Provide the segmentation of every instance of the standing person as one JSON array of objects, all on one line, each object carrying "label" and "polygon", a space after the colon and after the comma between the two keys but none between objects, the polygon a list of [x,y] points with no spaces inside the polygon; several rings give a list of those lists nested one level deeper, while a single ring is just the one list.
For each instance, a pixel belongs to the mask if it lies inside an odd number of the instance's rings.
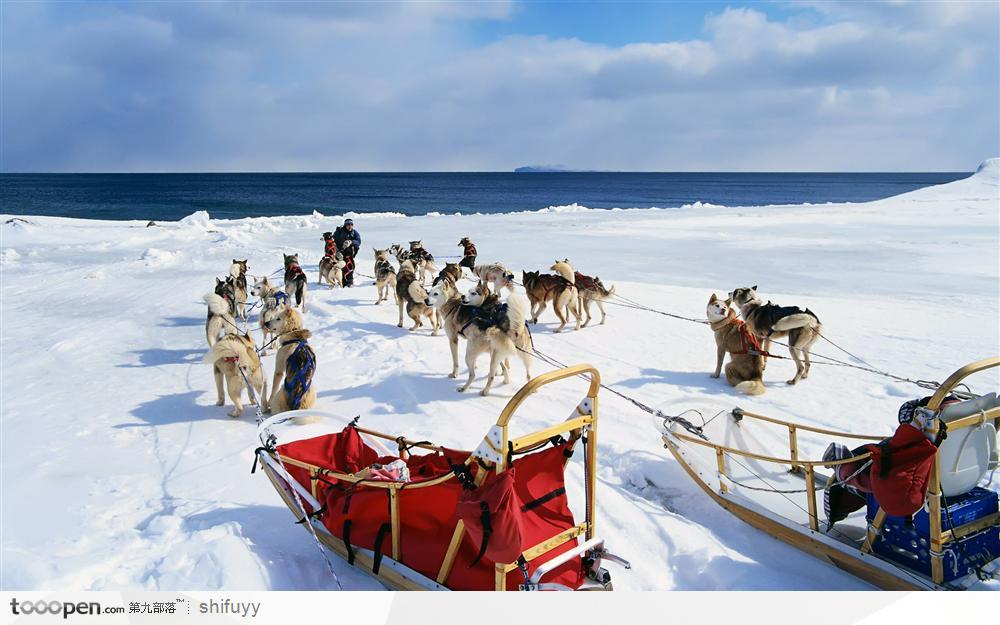
[{"label": "standing person", "polygon": [[354,228],[353,219],[345,219],[344,224],[336,229],[333,236],[337,247],[343,255],[346,265],[344,268],[344,285],[348,287],[353,286],[353,281],[355,265],[355,256],[360,251],[361,245],[361,236]]}]

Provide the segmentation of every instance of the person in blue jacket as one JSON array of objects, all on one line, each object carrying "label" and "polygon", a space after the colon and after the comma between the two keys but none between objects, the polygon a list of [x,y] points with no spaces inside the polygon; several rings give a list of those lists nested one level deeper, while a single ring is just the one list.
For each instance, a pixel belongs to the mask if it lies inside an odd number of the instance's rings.
[{"label": "person in blue jacket", "polygon": [[353,219],[345,219],[343,226],[337,228],[334,233],[334,238],[338,250],[344,255],[346,265],[343,273],[344,285],[348,287],[353,286],[353,280],[355,264],[355,257],[361,248],[361,237],[358,231],[354,229]]}]

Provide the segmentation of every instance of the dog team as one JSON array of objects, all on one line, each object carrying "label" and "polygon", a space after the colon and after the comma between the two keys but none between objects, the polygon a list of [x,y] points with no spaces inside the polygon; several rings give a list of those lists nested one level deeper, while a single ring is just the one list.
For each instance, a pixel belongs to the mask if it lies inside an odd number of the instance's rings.
[{"label": "dog team", "polygon": [[[446,264],[438,271],[433,257],[419,240],[374,251],[375,305],[387,300],[391,291],[399,310],[397,327],[403,327],[404,315],[412,321],[411,333],[423,327],[425,318],[434,337],[444,328],[452,358],[451,379],[459,376],[459,339],[466,340],[465,363],[469,377],[456,390],[466,392],[476,378],[476,363],[481,355],[489,354],[489,369],[481,395],[488,395],[499,372],[509,384],[511,356],[520,356],[528,381],[533,348],[528,323],[536,323],[550,302],[560,323],[554,332],[561,332],[572,318],[578,330],[591,322],[591,304],[596,305],[605,324],[604,302],[615,295],[615,287],[606,288],[599,278],[578,273],[566,258],[551,265],[549,273],[523,271],[521,284],[528,301],[518,292],[514,274],[501,263],[477,264],[477,248],[468,236],[457,243],[464,250],[460,262]],[[248,260],[234,259],[225,280],[217,278],[214,292],[204,296],[208,309],[205,334],[210,351],[203,360],[213,365],[218,405],[224,405],[226,390],[234,406],[229,414],[237,418],[242,412],[242,392],[248,383],[257,394],[250,393],[251,405],[259,395],[263,410],[277,412],[313,407],[317,395],[312,383],[317,363],[302,316],[307,310],[308,280],[296,254],[283,254],[283,290],[267,276],[256,278],[248,291]],[[724,301],[712,293],[705,312],[716,343],[716,366],[712,378],[720,378],[726,354],[725,378],[730,385],[743,392],[756,395],[765,392],[763,376],[771,340],[785,338],[797,371],[789,386],[809,376],[811,347],[820,336],[821,325],[813,311],[761,302],[755,287],[734,289]],[[350,219],[334,232],[323,232],[324,254],[319,263],[319,282],[335,287],[351,287],[361,238]],[[261,347],[237,321],[247,322],[247,293],[258,298]],[[269,394],[262,359],[276,343],[275,366]],[[464,291],[458,285],[463,278],[473,279],[475,286]]]}]

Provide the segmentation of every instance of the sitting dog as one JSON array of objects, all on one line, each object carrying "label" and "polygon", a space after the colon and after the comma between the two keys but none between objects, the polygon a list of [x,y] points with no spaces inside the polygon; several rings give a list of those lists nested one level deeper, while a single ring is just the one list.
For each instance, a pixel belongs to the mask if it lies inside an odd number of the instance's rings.
[{"label": "sitting dog", "polygon": [[290,297],[294,294],[296,306],[301,306],[302,312],[306,313],[306,304],[307,278],[298,261],[297,254],[290,255],[284,254],[284,277],[285,293]]},{"label": "sitting dog", "polygon": [[495,294],[500,296],[500,290],[505,287],[512,292],[514,291],[514,274],[501,263],[493,263],[474,266],[471,273],[480,280],[488,285],[493,284]]},{"label": "sitting dog", "polygon": [[233,259],[230,269],[230,274],[233,278],[236,310],[240,319],[246,320],[247,284],[247,259],[239,260]]},{"label": "sitting dog", "polygon": [[407,315],[413,320],[414,324],[410,331],[414,331],[423,325],[422,320],[425,316],[429,318],[432,328],[432,335],[436,336],[439,328],[435,309],[425,303],[427,294],[422,285],[416,278],[416,272],[413,262],[405,259],[401,264],[396,279],[395,291],[396,301],[399,311],[399,319],[397,327],[403,327],[403,319],[404,307]]},{"label": "sitting dog", "polygon": [[262,355],[267,355],[270,345],[274,342],[274,338],[269,339],[269,336],[277,337],[272,331],[268,329],[267,322],[274,318],[278,311],[288,304],[288,295],[270,282],[267,276],[257,280],[252,288],[252,294],[260,299],[262,306],[259,316],[259,322],[262,333]]},{"label": "sitting dog", "polygon": [[381,250],[373,248],[375,256],[374,272],[375,276],[378,296],[375,305],[379,304],[387,299],[390,289],[394,291],[396,284],[396,272],[389,259],[389,249]]},{"label": "sitting dog", "polygon": [[730,295],[730,299],[740,310],[742,316],[751,333],[762,341],[762,351],[768,353],[771,339],[787,337],[789,351],[796,364],[796,375],[787,383],[792,386],[800,380],[808,377],[810,366],[810,351],[813,344],[818,340],[822,327],[816,315],[807,309],[803,310],[798,307],[781,307],[771,303],[763,304],[756,294],[756,285],[749,288],[737,288]]},{"label": "sitting dog", "polygon": [[343,287],[343,270],[347,264],[342,253],[338,251],[332,256],[324,256],[319,262],[319,284],[325,280],[330,286],[339,287]]},{"label": "sitting dog", "polygon": [[207,294],[203,298],[208,307],[206,323],[206,338],[210,348],[219,340],[221,335],[238,330],[235,319],[235,301],[233,277],[228,275],[225,281],[217,278],[214,293]]},{"label": "sitting dog", "polygon": [[463,258],[459,263],[460,267],[468,268],[470,271],[474,271],[477,254],[476,246],[474,245],[469,237],[463,237],[458,244],[459,247],[463,247]]},{"label": "sitting dog", "polygon": [[[234,405],[234,410],[228,414],[233,417],[240,417],[242,413],[241,395],[245,387],[244,374],[261,399],[263,409],[267,411],[269,407],[266,382],[262,365],[259,357],[255,350],[255,344],[249,334],[232,333],[228,333],[215,343],[204,358],[204,362],[212,364],[218,397],[216,405],[220,406],[224,405],[223,379],[228,390],[228,394]],[[250,405],[257,405],[256,397],[250,393]]]},{"label": "sitting dog", "polygon": [[301,314],[293,308],[287,306],[280,309],[273,318],[266,323],[267,329],[279,336],[279,348],[275,358],[275,365],[270,402],[271,412],[278,413],[289,410],[306,409],[310,408],[315,404],[316,392],[312,382],[316,367],[315,355],[307,341],[311,335],[310,331],[304,328]]},{"label": "sitting dog", "polygon": [[581,322],[577,302],[578,294],[574,283],[569,281],[561,275],[543,274],[537,271],[529,272],[522,271],[522,281],[531,306],[532,323],[537,323],[539,315],[544,311],[548,302],[552,301],[555,312],[561,323],[555,332],[560,332],[565,326],[569,319],[569,314],[563,313],[571,308],[576,311],[578,330]]},{"label": "sitting dog", "polygon": [[758,396],[766,391],[762,379],[765,363],[757,338],[750,333],[745,323],[737,318],[737,313],[729,306],[730,300],[721,300],[713,293],[707,305],[706,315],[715,338],[717,349],[717,362],[715,370],[711,377],[720,378],[725,354],[729,353],[730,361],[725,368],[726,381],[732,386],[745,393]]}]

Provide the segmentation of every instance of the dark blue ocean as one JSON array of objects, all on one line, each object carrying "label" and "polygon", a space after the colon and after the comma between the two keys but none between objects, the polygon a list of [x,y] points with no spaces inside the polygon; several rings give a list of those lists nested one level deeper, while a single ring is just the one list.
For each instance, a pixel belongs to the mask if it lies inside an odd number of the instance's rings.
[{"label": "dark blue ocean", "polygon": [[560,173],[456,173],[146,174],[0,174],[0,213],[104,219],[175,220],[204,209],[214,218],[308,214],[315,210],[331,215],[347,212],[397,212],[409,215],[438,213],[508,213],[576,203],[592,208],[675,207],[698,202],[729,206],[869,201],[967,177],[970,173]]}]

